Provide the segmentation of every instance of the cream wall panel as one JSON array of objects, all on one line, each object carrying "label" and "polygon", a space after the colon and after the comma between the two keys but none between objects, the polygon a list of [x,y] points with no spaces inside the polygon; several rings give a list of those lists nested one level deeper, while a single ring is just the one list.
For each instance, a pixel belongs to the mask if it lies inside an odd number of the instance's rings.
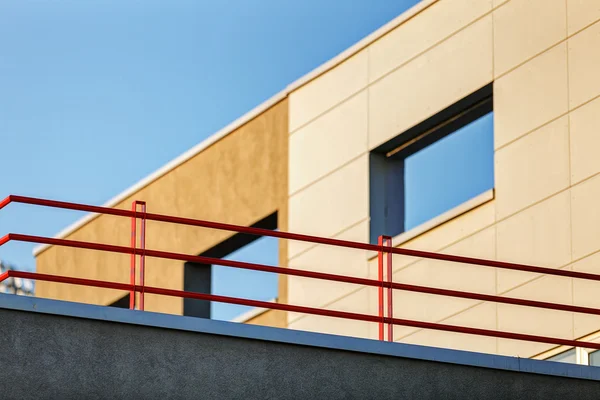
[{"label": "cream wall panel", "polygon": [[594,0],[567,0],[568,30],[570,35],[596,21],[600,20],[600,1]]},{"label": "cream wall panel", "polygon": [[[557,268],[567,265],[571,260],[570,219],[570,200],[568,190],[527,209],[497,224],[497,258],[502,261],[520,263],[552,268]],[[514,287],[534,278],[539,275],[525,272],[498,269],[498,292],[502,293]]]},{"label": "cream wall panel", "polygon": [[[581,279],[573,279],[573,301],[575,305],[600,309],[600,296],[597,295],[600,291],[600,282]],[[578,338],[600,330],[600,316],[574,313],[574,336]],[[590,273],[600,275],[600,251],[572,264],[572,270],[580,272]]]},{"label": "cream wall panel", "polygon": [[[397,318],[406,319],[429,322],[438,322],[446,318],[476,305],[477,301],[465,299],[439,296],[434,296],[426,294],[402,291],[395,291],[393,295],[394,315]],[[417,331],[417,328],[399,326],[394,328],[394,334],[395,340],[400,340],[404,337]]]},{"label": "cream wall panel", "polygon": [[414,17],[410,19],[374,43],[369,48],[369,72],[371,83],[409,60],[491,10],[492,6],[491,0],[442,0],[435,3]]},{"label": "cream wall panel", "polygon": [[[435,260],[428,260],[424,259],[401,270],[394,274],[394,282],[434,287],[455,290],[467,291],[490,294],[495,294],[496,290],[495,270],[493,268]],[[494,259],[496,250],[496,227],[490,227],[443,250],[442,253],[488,259]]]},{"label": "cream wall panel", "polygon": [[[490,201],[463,214],[431,230],[426,232],[407,242],[400,244],[398,247],[409,249],[428,251],[438,251],[495,223],[495,201]],[[397,271],[411,264],[419,262],[420,258],[393,254],[393,270]],[[376,279],[378,273],[377,257],[369,262],[370,278]]]},{"label": "cream wall panel", "polygon": [[[495,294],[496,288],[495,269],[491,268],[433,260],[421,260],[401,270],[393,275],[394,282],[454,290],[469,291],[490,294]],[[394,291],[394,297],[395,317],[400,318],[416,319],[422,321],[437,322],[451,315],[466,309],[478,303],[472,300],[400,291]],[[495,242],[496,238],[495,227],[491,227],[442,250],[443,253],[489,259],[495,259]],[[417,331],[417,328],[399,327],[394,337],[398,338]]]},{"label": "cream wall panel", "polygon": [[[334,236],[369,217],[368,155],[365,155],[294,195],[289,200],[289,228],[291,232],[308,234],[320,236]],[[308,242],[288,241],[288,257],[292,258],[298,253],[312,246]]]},{"label": "cream wall panel", "polygon": [[600,22],[599,22],[570,38],[568,42],[569,70],[569,85],[570,107],[573,108],[599,95],[600,95]]},{"label": "cream wall panel", "polygon": [[573,258],[578,259],[587,255],[600,249],[600,174],[575,186],[571,190],[571,199],[573,252]]},{"label": "cream wall panel", "polygon": [[[497,342],[497,338],[482,336],[431,330],[421,330],[401,340],[406,343],[468,351],[473,351],[485,353],[496,353]],[[476,327],[482,329],[496,330],[496,304],[490,303],[483,303],[457,315],[444,320],[443,323],[452,325],[461,326]]]},{"label": "cream wall panel", "polygon": [[493,7],[495,8],[508,1],[509,0],[493,0]]},{"label": "cream wall panel", "polygon": [[494,11],[493,15],[494,21],[494,58],[495,76],[499,76],[523,62],[529,59],[562,40],[566,39],[566,7],[565,0],[512,0],[505,5]]},{"label": "cream wall panel", "polygon": [[289,131],[292,132],[360,90],[368,85],[368,58],[367,51],[362,51],[297,90],[289,95]]},{"label": "cream wall panel", "polygon": [[367,94],[366,90],[356,95],[314,121],[300,129],[290,136],[289,149],[289,189],[290,195],[295,192],[354,158],[367,151]]},{"label": "cream wall panel", "polygon": [[494,92],[495,128],[494,136],[496,149],[566,112],[568,108],[567,59],[566,44],[562,43],[495,81]]},{"label": "cream wall panel", "polygon": [[[324,333],[365,338],[376,339],[377,331],[378,328],[376,323],[321,316],[310,315],[306,315],[289,325],[290,329],[300,330]],[[377,288],[364,288],[330,305],[325,309],[376,315],[377,311],[376,305],[377,297]]]},{"label": "cream wall panel", "polygon": [[570,137],[571,167],[571,180],[573,184],[600,172],[600,157],[599,153],[600,145],[600,98],[599,98],[575,110],[570,113]]},{"label": "cream wall panel", "polygon": [[374,84],[369,89],[369,147],[372,148],[392,138],[414,125],[492,81],[492,35],[491,16],[482,19],[451,37]]},{"label": "cream wall panel", "polygon": [[[366,257],[366,251],[346,248],[322,245],[318,245],[290,260],[287,265],[291,268],[365,278],[368,276],[368,267]],[[328,304],[349,293],[361,288],[359,285],[340,283],[316,279],[292,276],[288,276],[288,299],[291,304],[319,307]],[[337,236],[337,239],[361,242],[368,242],[368,221],[365,221]]]},{"label": "cream wall panel", "polygon": [[[498,304],[498,330],[526,334],[573,339],[573,314],[567,312],[503,304]],[[510,297],[553,302],[563,304],[572,304],[572,284],[571,279],[563,277],[545,276],[511,291],[505,294]],[[556,346],[544,344],[522,341],[499,339],[498,344],[500,354],[529,357]]]},{"label": "cream wall panel", "polygon": [[529,134],[495,153],[495,163],[496,201],[497,219],[501,219],[520,210],[561,190],[569,187],[570,178],[569,165],[569,117],[565,116]]}]

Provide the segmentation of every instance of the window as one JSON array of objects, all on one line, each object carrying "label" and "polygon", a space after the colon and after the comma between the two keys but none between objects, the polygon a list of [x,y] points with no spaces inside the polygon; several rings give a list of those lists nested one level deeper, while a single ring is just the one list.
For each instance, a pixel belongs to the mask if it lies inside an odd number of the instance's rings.
[{"label": "window", "polygon": [[[278,292],[278,275],[273,273],[240,269],[221,266],[213,266],[211,287],[213,294],[267,301],[277,298]],[[278,265],[278,238],[262,237],[225,257],[224,259],[270,265]],[[210,311],[212,319],[225,320],[231,320],[251,310],[252,307],[216,302],[212,302]]]},{"label": "window", "polygon": [[379,235],[395,236],[413,228],[493,188],[494,184],[494,165],[492,84],[490,84],[377,148],[370,154],[370,188],[371,242],[375,243]]},{"label": "window", "polygon": [[577,363],[577,357],[576,350],[577,349],[573,348],[571,349],[546,359],[547,361],[551,361],[567,363]]},{"label": "window", "polygon": [[[202,264],[187,262],[184,266],[184,290],[196,292],[266,301],[278,298],[278,274],[214,265]],[[201,254],[202,256],[277,266],[278,262],[278,239],[269,237],[257,237],[253,235],[241,234],[234,234],[233,236]],[[239,305],[190,299],[184,299],[184,315],[230,321],[251,310],[253,308]],[[274,230],[277,226],[277,214],[275,213],[251,226]]]},{"label": "window", "polygon": [[600,367],[600,351],[593,351],[595,352],[588,353],[588,365]]}]

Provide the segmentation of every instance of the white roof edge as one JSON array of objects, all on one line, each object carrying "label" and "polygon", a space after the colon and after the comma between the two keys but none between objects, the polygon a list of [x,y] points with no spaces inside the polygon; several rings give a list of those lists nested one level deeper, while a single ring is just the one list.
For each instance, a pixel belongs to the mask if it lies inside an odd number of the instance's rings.
[{"label": "white roof edge", "polygon": [[[241,126],[248,122],[275,104],[282,100],[287,96],[287,92],[283,90],[270,98],[239,118],[174,159],[169,162],[159,169],[144,178],[103,204],[103,207],[113,207],[153,182],[184,163],[199,153]],[[64,229],[54,236],[58,238],[64,238],[100,215],[96,213],[89,213]],[[32,250],[35,257],[52,245],[43,245],[37,246]]]},{"label": "white roof edge", "polygon": [[[144,178],[103,204],[104,207],[112,207],[190,159],[208,147],[259,115],[275,104],[284,99],[290,93],[337,66],[392,30],[438,1],[440,0],[421,0],[421,1],[372,33],[328,61],[319,66],[290,84],[284,89],[217,132]],[[89,213],[56,234],[54,238],[64,238],[99,216],[95,213]],[[52,245],[37,245],[33,250],[33,255],[37,256]]]}]

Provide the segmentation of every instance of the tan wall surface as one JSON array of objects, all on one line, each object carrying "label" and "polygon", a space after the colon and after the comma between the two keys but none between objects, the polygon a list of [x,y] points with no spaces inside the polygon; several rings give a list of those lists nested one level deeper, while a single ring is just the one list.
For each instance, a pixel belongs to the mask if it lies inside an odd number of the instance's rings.
[{"label": "tan wall surface", "polygon": [[[229,134],[114,207],[129,210],[133,199],[147,201],[149,212],[158,213],[244,225],[250,225],[278,210],[279,229],[287,230],[287,145],[287,108],[287,99],[280,102]],[[129,278],[129,256],[52,246],[37,256],[37,272],[128,283]],[[146,248],[192,254],[198,254],[212,247],[233,234],[228,232],[148,221]],[[100,216],[69,235],[68,239],[129,246],[130,219],[107,216]],[[126,294],[111,290],[38,282],[36,289],[37,295],[42,297],[98,304],[109,304]],[[183,289],[183,262],[148,258],[146,264],[146,285],[177,289]],[[183,299],[162,296],[146,295],[146,310],[182,314]],[[280,265],[287,265],[286,244],[282,242],[280,246]],[[286,301],[286,279],[280,279],[280,301]]]},{"label": "tan wall surface", "polygon": [[[402,243],[401,247],[599,273],[600,247],[600,133],[600,2],[580,0],[438,0],[344,62],[290,94],[290,157],[289,230],[365,242],[369,241],[368,167],[367,154],[373,149],[481,87],[494,81],[495,197]],[[393,256],[394,280],[400,282],[594,307],[600,307],[596,282]],[[575,339],[600,330],[600,318],[582,315],[404,292],[394,294],[394,317]],[[377,292],[355,286],[289,277],[289,303],[347,311],[377,314]],[[395,341],[530,357],[554,347],[548,345],[395,327]],[[376,277],[376,262],[364,252],[293,243],[289,252],[289,266],[371,278]],[[289,313],[288,318],[290,328],[372,338],[377,338],[376,325]],[[356,78],[347,85],[349,74]]]}]

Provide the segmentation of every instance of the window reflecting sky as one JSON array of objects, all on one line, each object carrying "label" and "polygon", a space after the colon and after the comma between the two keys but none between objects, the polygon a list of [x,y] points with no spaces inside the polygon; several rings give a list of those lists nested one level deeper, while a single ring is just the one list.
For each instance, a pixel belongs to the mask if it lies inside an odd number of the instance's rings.
[{"label": "window reflecting sky", "polygon": [[493,112],[474,121],[460,129],[405,159],[405,191],[406,195],[405,212],[405,230],[408,230],[433,218],[494,187],[494,171]]},{"label": "window reflecting sky", "polygon": [[[212,290],[213,294],[267,301],[277,297],[278,293],[278,279],[277,274],[219,266],[213,266],[212,275]],[[232,253],[223,259],[278,266],[278,238],[263,237]],[[232,304],[211,302],[211,313],[212,319],[225,320],[230,320],[252,309],[253,308]]]}]

